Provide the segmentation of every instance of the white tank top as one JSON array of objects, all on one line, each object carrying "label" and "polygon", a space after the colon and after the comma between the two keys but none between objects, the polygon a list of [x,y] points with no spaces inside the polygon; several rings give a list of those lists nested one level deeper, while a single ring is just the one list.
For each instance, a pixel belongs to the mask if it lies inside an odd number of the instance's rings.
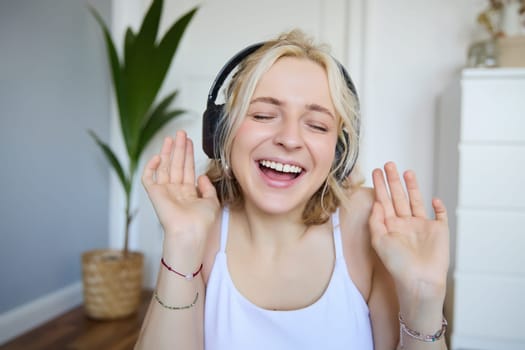
[{"label": "white tank top", "polygon": [[292,350],[296,349],[357,350],[373,350],[373,340],[368,307],[361,294],[349,276],[344,258],[338,216],[338,212],[333,214],[332,219],[336,258],[334,269],[329,284],[324,293],[316,302],[304,308],[290,311],[271,311],[257,306],[243,296],[236,288],[232,281],[227,266],[227,256],[225,252],[228,234],[229,212],[225,207],[222,216],[220,246],[206,287],[204,338],[205,336],[205,350]]}]

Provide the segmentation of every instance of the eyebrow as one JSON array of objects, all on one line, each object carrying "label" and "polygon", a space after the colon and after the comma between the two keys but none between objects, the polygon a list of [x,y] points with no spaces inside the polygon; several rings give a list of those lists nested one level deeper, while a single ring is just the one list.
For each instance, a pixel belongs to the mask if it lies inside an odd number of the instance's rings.
[{"label": "eyebrow", "polygon": [[275,98],[271,97],[259,97],[254,99],[249,103],[252,104],[258,102],[262,102],[267,103],[278,106],[282,106],[284,103],[281,101]]},{"label": "eyebrow", "polygon": [[[277,106],[283,106],[284,102],[277,99],[273,97],[266,97],[262,96],[264,97],[258,97],[250,101],[250,105],[255,103],[260,102],[271,104]],[[331,117],[335,119],[334,115],[326,108],[320,105],[316,104],[309,104],[305,106],[308,110],[320,112],[326,114]]]},{"label": "eyebrow", "polygon": [[320,105],[316,104],[310,104],[305,107],[309,110],[316,111],[327,114],[328,115],[334,119],[335,119],[334,115],[326,108]]}]

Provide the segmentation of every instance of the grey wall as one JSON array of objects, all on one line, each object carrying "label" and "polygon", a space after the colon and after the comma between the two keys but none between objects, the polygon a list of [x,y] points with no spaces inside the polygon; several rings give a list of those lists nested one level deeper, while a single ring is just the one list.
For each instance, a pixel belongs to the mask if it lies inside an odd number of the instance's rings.
[{"label": "grey wall", "polygon": [[[77,0],[0,0],[0,313],[4,312],[81,280],[80,257],[82,252],[91,248],[107,246],[109,168],[103,156],[85,130],[94,129],[103,139],[108,140],[110,93],[110,84],[102,36],[97,24],[87,9],[87,1]],[[110,18],[110,1],[90,0],[106,19]]]}]

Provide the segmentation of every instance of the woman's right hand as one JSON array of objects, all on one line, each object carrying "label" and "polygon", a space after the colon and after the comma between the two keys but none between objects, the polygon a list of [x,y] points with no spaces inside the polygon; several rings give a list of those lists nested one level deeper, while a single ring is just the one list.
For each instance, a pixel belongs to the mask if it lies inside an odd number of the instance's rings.
[{"label": "woman's right hand", "polygon": [[208,177],[204,175],[200,176],[195,187],[195,172],[193,144],[184,131],[178,131],[174,140],[168,136],[164,141],[160,154],[154,156],[146,165],[142,178],[142,182],[154,207],[165,234],[165,249],[170,249],[166,245],[175,244],[190,249],[193,256],[202,256],[207,235],[216,219],[219,213],[220,206],[215,189]]}]

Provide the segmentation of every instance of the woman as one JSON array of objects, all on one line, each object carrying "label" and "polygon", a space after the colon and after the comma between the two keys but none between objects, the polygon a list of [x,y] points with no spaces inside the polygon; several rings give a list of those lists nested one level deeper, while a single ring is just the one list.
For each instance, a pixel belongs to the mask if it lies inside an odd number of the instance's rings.
[{"label": "woman", "polygon": [[446,209],[440,200],[432,200],[436,219],[428,219],[413,171],[404,172],[404,187],[394,163],[389,162],[382,169],[372,171],[374,190],[361,187],[353,169],[357,154],[359,125],[358,104],[351,82],[343,68],[320,46],[316,46],[299,31],[293,31],[266,43],[242,60],[226,91],[226,101],[216,134],[214,149],[207,174],[199,177],[195,188],[193,144],[183,131],[177,132],[175,139],[166,138],[159,155],[152,158],[144,169],[143,182],[165,232],[162,257],[156,289],[137,344],[138,349],[368,349],[446,349],[443,334],[447,324],[442,315],[448,262],[448,233]]}]

